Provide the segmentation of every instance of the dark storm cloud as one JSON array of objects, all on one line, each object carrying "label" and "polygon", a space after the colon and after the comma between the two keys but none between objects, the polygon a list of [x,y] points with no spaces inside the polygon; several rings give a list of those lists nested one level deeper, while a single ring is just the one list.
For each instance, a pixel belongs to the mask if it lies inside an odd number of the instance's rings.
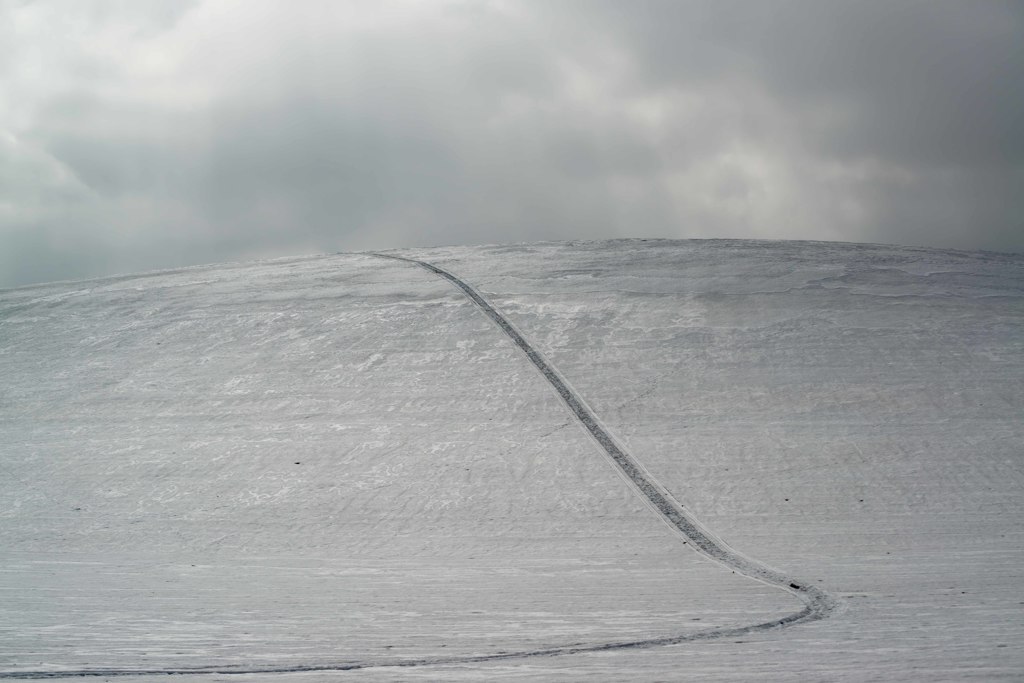
[{"label": "dark storm cloud", "polygon": [[875,155],[916,164],[1019,164],[1024,156],[1024,139],[1018,117],[1024,110],[1024,90],[1019,85],[1024,69],[1024,5],[1017,3],[971,3],[924,0],[838,2],[735,3],[644,2],[640,12],[623,3],[609,3],[604,9],[644,65],[640,72],[657,85],[670,88],[680,83],[744,77],[783,101],[798,118],[803,116],[797,105],[812,109],[840,110],[841,115],[829,125],[814,127],[815,143],[841,156]]},{"label": "dark storm cloud", "polygon": [[864,2],[544,2],[234,3],[208,0],[191,4],[110,2],[8,4],[0,35],[0,285],[265,255],[429,244],[625,236],[802,238],[893,242],[961,248],[1024,249],[1024,139],[1019,121],[1024,119],[1024,11],[1016,3]]}]

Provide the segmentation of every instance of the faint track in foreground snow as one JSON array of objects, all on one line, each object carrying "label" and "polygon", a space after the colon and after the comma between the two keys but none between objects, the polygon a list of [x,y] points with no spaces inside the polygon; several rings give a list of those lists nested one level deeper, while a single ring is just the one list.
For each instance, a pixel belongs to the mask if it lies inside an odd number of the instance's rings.
[{"label": "faint track in foreground snow", "polygon": [[518,346],[556,391],[569,409],[609,457],[627,481],[654,511],[685,539],[685,543],[701,554],[741,574],[791,593],[804,603],[803,609],[774,620],[743,626],[714,629],[648,639],[591,644],[579,643],[531,650],[462,656],[325,662],[307,665],[255,666],[216,665],[176,668],[136,669],[93,669],[34,671],[0,671],[0,679],[38,680],[43,679],[183,675],[246,675],[346,671],[383,667],[402,668],[438,665],[482,663],[523,658],[568,655],[624,649],[635,649],[727,638],[818,620],[826,617],[837,608],[838,602],[827,593],[735,551],[687,514],[667,490],[612,438],[593,412],[567,382],[506,318],[493,307],[472,287],[451,273],[427,262],[393,255],[376,253],[370,255],[417,265],[447,280],[462,291],[475,304]]}]

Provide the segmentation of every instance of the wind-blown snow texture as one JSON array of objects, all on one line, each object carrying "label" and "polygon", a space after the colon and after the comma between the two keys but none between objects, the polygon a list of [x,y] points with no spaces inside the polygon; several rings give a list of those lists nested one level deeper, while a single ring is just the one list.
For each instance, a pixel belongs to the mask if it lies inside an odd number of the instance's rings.
[{"label": "wind-blown snow texture", "polygon": [[[365,255],[338,256],[207,268],[0,291],[0,559],[0,671],[298,666],[451,657],[648,638],[769,621],[799,609],[793,597],[727,571],[687,549],[630,490],[525,357],[462,293],[425,271]],[[698,519],[737,549],[840,595],[846,610],[824,621],[739,638],[649,649],[427,667],[300,675],[304,679],[632,677],[641,679],[1018,678],[1024,670],[1023,540],[1024,258],[832,243],[625,242],[397,251],[439,265],[477,288],[560,371],[631,454]]]}]

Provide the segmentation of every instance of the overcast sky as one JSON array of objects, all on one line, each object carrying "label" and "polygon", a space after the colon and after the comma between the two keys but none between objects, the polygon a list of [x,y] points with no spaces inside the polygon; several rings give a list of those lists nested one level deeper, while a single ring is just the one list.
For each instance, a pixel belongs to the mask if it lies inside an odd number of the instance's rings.
[{"label": "overcast sky", "polygon": [[1024,3],[1013,0],[766,1],[380,1],[153,0],[30,2],[0,0],[0,286],[228,260],[388,247],[621,237],[738,237],[866,241],[972,249],[1024,251]]}]

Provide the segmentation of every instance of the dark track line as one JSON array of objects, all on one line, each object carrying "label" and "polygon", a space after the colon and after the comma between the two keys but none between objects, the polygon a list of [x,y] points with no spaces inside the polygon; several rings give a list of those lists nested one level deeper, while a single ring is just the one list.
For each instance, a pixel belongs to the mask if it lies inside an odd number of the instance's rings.
[{"label": "dark track line", "polygon": [[623,641],[588,645],[581,644],[495,654],[427,658],[340,662],[291,666],[246,667],[242,666],[147,669],[96,669],[8,672],[0,672],[0,679],[35,680],[78,678],[179,675],[245,675],[351,671],[373,668],[404,668],[489,662],[536,657],[549,657],[627,649],[643,649],[653,647],[742,636],[757,631],[773,629],[793,623],[803,612],[775,620],[749,626],[708,630],[682,635],[632,641]]},{"label": "dark track line", "polygon": [[457,287],[469,298],[519,347],[555,390],[569,409],[636,489],[673,528],[677,530],[696,551],[729,567],[737,572],[787,591],[799,597],[805,604],[805,609],[784,619],[786,624],[823,618],[836,607],[836,601],[825,592],[737,552],[709,533],[672,498],[671,494],[630,455],[619,446],[582,399],[547,361],[514,327],[508,320],[485,300],[475,289],[448,271],[423,261],[387,254],[376,253],[372,255],[417,265],[447,280]]},{"label": "dark track line", "polygon": [[519,347],[555,390],[569,409],[648,504],[698,552],[742,574],[786,591],[798,597],[805,604],[802,610],[774,620],[739,627],[716,629],[659,638],[594,644],[573,644],[540,649],[480,655],[367,661],[344,661],[305,665],[256,667],[211,665],[190,668],[138,669],[95,669],[28,671],[0,671],[0,679],[39,680],[43,679],[183,675],[245,675],[343,671],[388,667],[397,668],[490,662],[533,657],[547,657],[625,649],[636,649],[741,636],[756,632],[818,620],[827,617],[838,605],[828,593],[738,553],[703,529],[639,463],[616,443],[582,399],[502,314],[495,309],[473,288],[451,273],[427,262],[388,254],[375,253],[370,255],[417,265],[447,280],[458,288],[470,299]]}]

